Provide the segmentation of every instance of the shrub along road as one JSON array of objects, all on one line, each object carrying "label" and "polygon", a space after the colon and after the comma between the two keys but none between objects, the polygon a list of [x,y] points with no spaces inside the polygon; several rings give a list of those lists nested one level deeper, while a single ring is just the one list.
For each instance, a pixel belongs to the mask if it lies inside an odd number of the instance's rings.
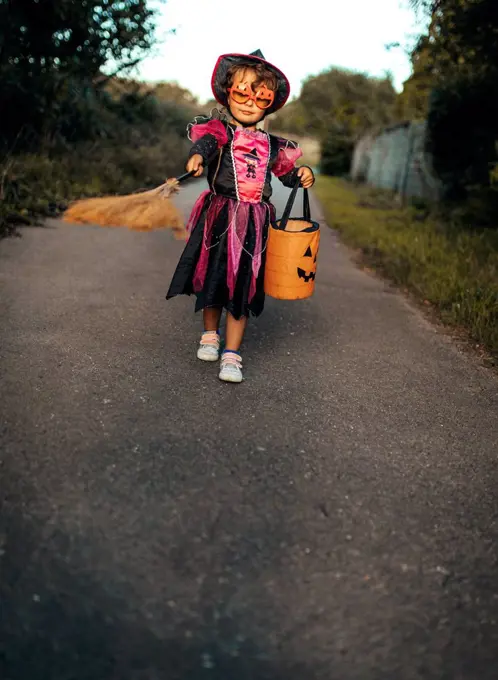
[{"label": "shrub along road", "polygon": [[[200,321],[187,298],[164,301],[164,295],[182,246],[167,231],[146,235],[124,230],[69,226],[53,221],[44,229],[24,229],[22,238],[0,242],[1,473],[0,560],[0,674],[5,680],[196,679],[237,680],[496,679],[498,659],[497,454],[497,378],[462,354],[389,285],[357,269],[333,232],[324,227],[315,297],[307,301],[282,303],[270,299],[265,314],[249,326],[244,352],[247,379],[240,387],[219,383],[215,367],[195,360]],[[185,189],[180,199],[186,209],[199,189],[198,184]],[[277,187],[280,209],[286,193]]]}]

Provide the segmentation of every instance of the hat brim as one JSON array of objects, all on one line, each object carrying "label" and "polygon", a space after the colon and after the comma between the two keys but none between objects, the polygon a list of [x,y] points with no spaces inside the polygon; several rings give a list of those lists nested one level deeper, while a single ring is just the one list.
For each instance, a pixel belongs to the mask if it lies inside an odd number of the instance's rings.
[{"label": "hat brim", "polygon": [[272,113],[283,107],[288,99],[290,94],[290,85],[288,80],[281,70],[269,62],[262,58],[251,55],[233,53],[229,54],[221,55],[218,59],[213,72],[211,84],[214,97],[218,103],[225,107],[228,107],[228,95],[224,86],[228,71],[233,66],[244,64],[264,64],[266,68],[274,73],[277,79],[277,88],[273,105],[265,113]]}]

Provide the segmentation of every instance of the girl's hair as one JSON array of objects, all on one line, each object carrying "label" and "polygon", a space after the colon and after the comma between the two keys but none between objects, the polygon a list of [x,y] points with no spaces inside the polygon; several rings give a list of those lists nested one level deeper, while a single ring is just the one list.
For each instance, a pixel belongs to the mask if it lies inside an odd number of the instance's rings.
[{"label": "girl's hair", "polygon": [[241,71],[252,70],[256,75],[256,79],[253,86],[257,87],[262,84],[271,90],[276,91],[278,86],[277,76],[263,64],[256,64],[247,62],[236,65],[229,68],[225,81],[222,88],[226,89],[232,86],[236,74]]}]

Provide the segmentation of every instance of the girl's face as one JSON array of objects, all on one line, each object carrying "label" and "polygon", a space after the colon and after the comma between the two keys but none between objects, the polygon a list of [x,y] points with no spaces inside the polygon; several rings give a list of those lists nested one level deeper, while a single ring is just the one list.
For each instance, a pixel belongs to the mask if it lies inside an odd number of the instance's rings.
[{"label": "girl's face", "polygon": [[[259,108],[253,100],[249,99],[243,104],[238,103],[234,100],[230,91],[228,93],[229,109],[233,116],[239,121],[249,126],[257,124],[265,116],[265,111]],[[253,95],[257,88],[254,84],[257,80],[257,74],[251,69],[241,69],[235,73],[233,80],[233,87],[242,82],[251,88]]]}]

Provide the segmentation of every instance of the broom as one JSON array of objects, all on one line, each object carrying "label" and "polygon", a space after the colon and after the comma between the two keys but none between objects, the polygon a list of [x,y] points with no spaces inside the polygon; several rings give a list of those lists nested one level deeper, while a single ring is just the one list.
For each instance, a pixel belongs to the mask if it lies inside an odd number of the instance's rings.
[{"label": "broom", "polygon": [[184,239],[186,235],[183,218],[179,211],[169,198],[179,191],[179,184],[194,174],[193,170],[171,179],[154,189],[121,196],[110,196],[78,200],[65,211],[62,217],[64,222],[83,224],[97,224],[103,226],[127,227],[137,231],[150,231],[162,228],[171,228],[176,239]]}]

